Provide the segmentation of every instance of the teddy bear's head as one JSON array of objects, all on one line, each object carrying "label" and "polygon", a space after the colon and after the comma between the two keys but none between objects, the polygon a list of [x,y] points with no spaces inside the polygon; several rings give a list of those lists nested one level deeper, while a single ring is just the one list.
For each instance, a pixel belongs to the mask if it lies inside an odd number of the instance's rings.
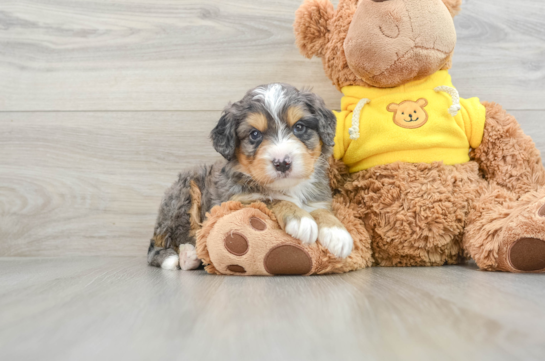
[{"label": "teddy bear's head", "polygon": [[355,85],[381,87],[393,87],[428,76],[439,70],[450,68],[452,56],[456,42],[456,35],[453,18],[459,11],[462,0],[340,0],[336,11],[329,0],[306,0],[297,12],[294,27],[297,44],[302,54],[309,58],[317,56],[322,58],[326,74],[339,89],[348,85]]}]

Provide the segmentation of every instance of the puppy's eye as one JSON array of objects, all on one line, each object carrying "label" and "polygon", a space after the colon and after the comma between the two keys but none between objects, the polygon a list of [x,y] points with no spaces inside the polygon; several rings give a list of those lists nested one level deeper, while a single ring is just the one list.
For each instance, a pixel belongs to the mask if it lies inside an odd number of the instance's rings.
[{"label": "puppy's eye", "polygon": [[303,134],[308,129],[302,124],[298,123],[294,126],[293,131],[296,136],[299,135]]},{"label": "puppy's eye", "polygon": [[256,142],[262,139],[262,133],[256,130],[252,130],[254,131],[251,131],[250,136],[249,136],[251,141]]}]

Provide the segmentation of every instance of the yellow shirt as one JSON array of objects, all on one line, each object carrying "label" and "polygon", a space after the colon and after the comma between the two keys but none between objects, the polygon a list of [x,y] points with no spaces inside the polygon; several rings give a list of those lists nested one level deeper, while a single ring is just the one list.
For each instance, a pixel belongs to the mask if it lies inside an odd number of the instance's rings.
[{"label": "yellow shirt", "polygon": [[[454,117],[449,111],[455,98],[447,92],[434,90],[440,86],[454,88],[447,70],[436,73],[425,79],[408,83],[400,87],[383,89],[348,86],[341,89],[344,95],[341,102],[341,112],[336,112],[337,120],[334,154],[336,159],[342,159],[352,173],[373,167],[399,161],[411,163],[429,163],[441,161],[449,165],[469,162],[469,149],[478,147],[482,141],[486,116],[486,110],[478,98],[460,99],[460,107],[458,113]],[[360,100],[368,98],[370,102],[362,107],[359,120],[359,139],[350,139],[349,129],[353,126],[353,113]]]}]

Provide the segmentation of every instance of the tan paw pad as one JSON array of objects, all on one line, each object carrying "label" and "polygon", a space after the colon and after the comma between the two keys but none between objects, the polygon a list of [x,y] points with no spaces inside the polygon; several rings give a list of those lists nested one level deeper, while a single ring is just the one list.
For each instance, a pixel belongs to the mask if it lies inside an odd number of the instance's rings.
[{"label": "tan paw pad", "polygon": [[224,241],[224,244],[227,251],[234,255],[239,256],[245,255],[249,249],[249,245],[248,241],[245,236],[239,233],[233,232],[228,234]]},{"label": "tan paw pad", "polygon": [[521,238],[512,245],[509,252],[509,261],[512,267],[519,271],[530,272],[545,270],[545,241],[534,238]]},{"label": "tan paw pad", "polygon": [[541,217],[545,217],[545,205],[544,205],[539,209],[538,214]]},{"label": "tan paw pad", "polygon": [[304,275],[311,272],[313,266],[311,256],[302,248],[295,245],[282,244],[270,249],[264,259],[264,267],[269,274],[276,275]]}]

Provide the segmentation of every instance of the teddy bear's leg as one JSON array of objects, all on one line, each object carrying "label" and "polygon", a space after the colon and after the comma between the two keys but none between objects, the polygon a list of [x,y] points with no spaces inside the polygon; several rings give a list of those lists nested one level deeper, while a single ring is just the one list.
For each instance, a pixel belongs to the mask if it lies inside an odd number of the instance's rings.
[{"label": "teddy bear's leg", "polygon": [[475,261],[481,269],[492,271],[525,272],[545,272],[545,188],[530,192],[519,198],[515,193],[510,192],[503,187],[493,184],[473,206],[472,210],[468,216],[464,238],[464,248]]},{"label": "teddy bear's leg", "polygon": [[207,222],[212,222],[203,226],[197,245],[198,256],[204,261],[207,271],[211,273],[234,275],[308,275],[315,273],[320,261],[318,256],[319,250],[318,245],[304,245],[281,230],[276,220],[272,219],[272,214],[264,207],[247,207],[227,213],[222,213],[220,208],[213,210]]},{"label": "teddy bear's leg", "polygon": [[318,242],[308,245],[290,236],[282,230],[273,213],[263,203],[255,203],[246,207],[238,202],[228,202],[212,209],[197,237],[197,252],[199,259],[203,260],[206,270],[210,273],[236,275],[299,275],[343,273],[371,266],[373,262],[369,236],[363,223],[357,218],[354,210],[350,209],[339,195],[333,202],[333,212],[353,238],[355,248],[347,258],[336,257]]},{"label": "teddy bear's leg", "polygon": [[518,272],[541,272],[545,270],[545,193],[545,172],[539,151],[530,137],[525,135],[514,117],[510,115],[498,104],[485,102],[486,120],[482,144],[472,153],[489,185],[488,191],[476,202],[468,218],[464,240],[464,247],[482,269]]},{"label": "teddy bear's leg", "polygon": [[484,102],[486,110],[486,120],[482,144],[476,150],[472,151],[472,156],[477,162],[486,179],[491,183],[495,183],[519,196],[538,189],[545,185],[545,171],[539,151],[530,137],[525,135],[516,119],[497,104]]}]

